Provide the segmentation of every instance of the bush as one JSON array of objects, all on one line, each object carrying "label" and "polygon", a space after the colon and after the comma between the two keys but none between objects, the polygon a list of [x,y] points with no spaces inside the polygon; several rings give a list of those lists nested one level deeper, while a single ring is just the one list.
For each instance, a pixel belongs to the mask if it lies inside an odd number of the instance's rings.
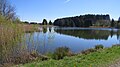
[{"label": "bush", "polygon": [[112,47],[120,46],[120,44],[115,44],[117,45],[112,45]]},{"label": "bush", "polygon": [[73,54],[69,51],[71,50],[67,47],[60,47],[56,49],[52,56],[53,59],[57,60],[62,59],[66,56],[71,56]]},{"label": "bush", "polygon": [[95,48],[95,49],[99,50],[97,49],[103,49],[105,47],[102,45],[96,45]]},{"label": "bush", "polygon": [[81,52],[83,54],[87,54],[97,51],[95,49],[91,48],[92,49],[88,49]]}]

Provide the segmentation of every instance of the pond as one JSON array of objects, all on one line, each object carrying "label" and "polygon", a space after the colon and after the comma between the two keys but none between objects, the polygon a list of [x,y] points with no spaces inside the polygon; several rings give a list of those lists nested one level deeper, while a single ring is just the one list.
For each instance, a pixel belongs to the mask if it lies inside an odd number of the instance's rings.
[{"label": "pond", "polygon": [[64,27],[53,27],[49,28],[40,28],[41,31],[39,32],[26,33],[25,37],[26,35],[27,50],[31,51],[35,50],[40,53],[45,54],[49,52],[54,52],[55,49],[59,47],[66,47],[70,48],[73,53],[79,53],[84,50],[91,48],[94,48],[96,44],[97,45],[101,44],[105,46],[103,47],[110,47],[115,44],[120,44],[120,31],[118,29],[104,28],[74,28],[66,27],[68,28]]}]

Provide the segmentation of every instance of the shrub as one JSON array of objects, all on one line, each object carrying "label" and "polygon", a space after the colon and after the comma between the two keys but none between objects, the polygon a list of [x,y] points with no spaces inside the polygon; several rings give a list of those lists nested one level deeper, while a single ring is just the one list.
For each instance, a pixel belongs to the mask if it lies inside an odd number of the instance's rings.
[{"label": "shrub", "polygon": [[62,59],[66,56],[71,56],[73,54],[69,51],[71,50],[67,47],[60,47],[56,49],[52,56],[52,58],[57,60]]},{"label": "shrub", "polygon": [[103,49],[105,47],[102,45],[96,45],[95,48],[95,49],[99,50],[97,49]]},{"label": "shrub", "polygon": [[91,48],[92,49],[88,49],[81,52],[83,54],[87,54],[97,51],[95,49]]},{"label": "shrub", "polygon": [[120,44],[115,44],[117,45],[112,45],[112,47],[120,46]]}]

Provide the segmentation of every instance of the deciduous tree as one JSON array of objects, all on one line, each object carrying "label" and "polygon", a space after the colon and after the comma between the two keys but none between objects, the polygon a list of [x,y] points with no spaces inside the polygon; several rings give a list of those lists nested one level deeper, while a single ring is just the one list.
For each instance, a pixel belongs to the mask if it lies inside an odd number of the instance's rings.
[{"label": "deciduous tree", "polygon": [[47,20],[45,19],[43,19],[42,25],[47,25]]},{"label": "deciduous tree", "polygon": [[7,20],[15,20],[16,18],[15,8],[7,1],[9,0],[0,0],[0,15],[4,16]]}]

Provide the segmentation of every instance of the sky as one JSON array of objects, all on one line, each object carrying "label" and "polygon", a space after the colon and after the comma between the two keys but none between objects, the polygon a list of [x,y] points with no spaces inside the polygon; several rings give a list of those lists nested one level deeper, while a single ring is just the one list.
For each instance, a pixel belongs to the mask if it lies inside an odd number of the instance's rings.
[{"label": "sky", "polygon": [[119,3],[120,5],[120,0],[10,0],[10,4],[11,2],[14,7],[15,5],[16,11],[16,13],[20,19],[21,20],[23,21],[36,22],[40,23],[44,20],[42,19],[47,19],[47,21],[52,20],[52,23],[55,19],[59,18],[70,17],[82,15],[89,14],[109,14],[111,19],[113,18],[117,21],[120,16],[120,10]]}]

